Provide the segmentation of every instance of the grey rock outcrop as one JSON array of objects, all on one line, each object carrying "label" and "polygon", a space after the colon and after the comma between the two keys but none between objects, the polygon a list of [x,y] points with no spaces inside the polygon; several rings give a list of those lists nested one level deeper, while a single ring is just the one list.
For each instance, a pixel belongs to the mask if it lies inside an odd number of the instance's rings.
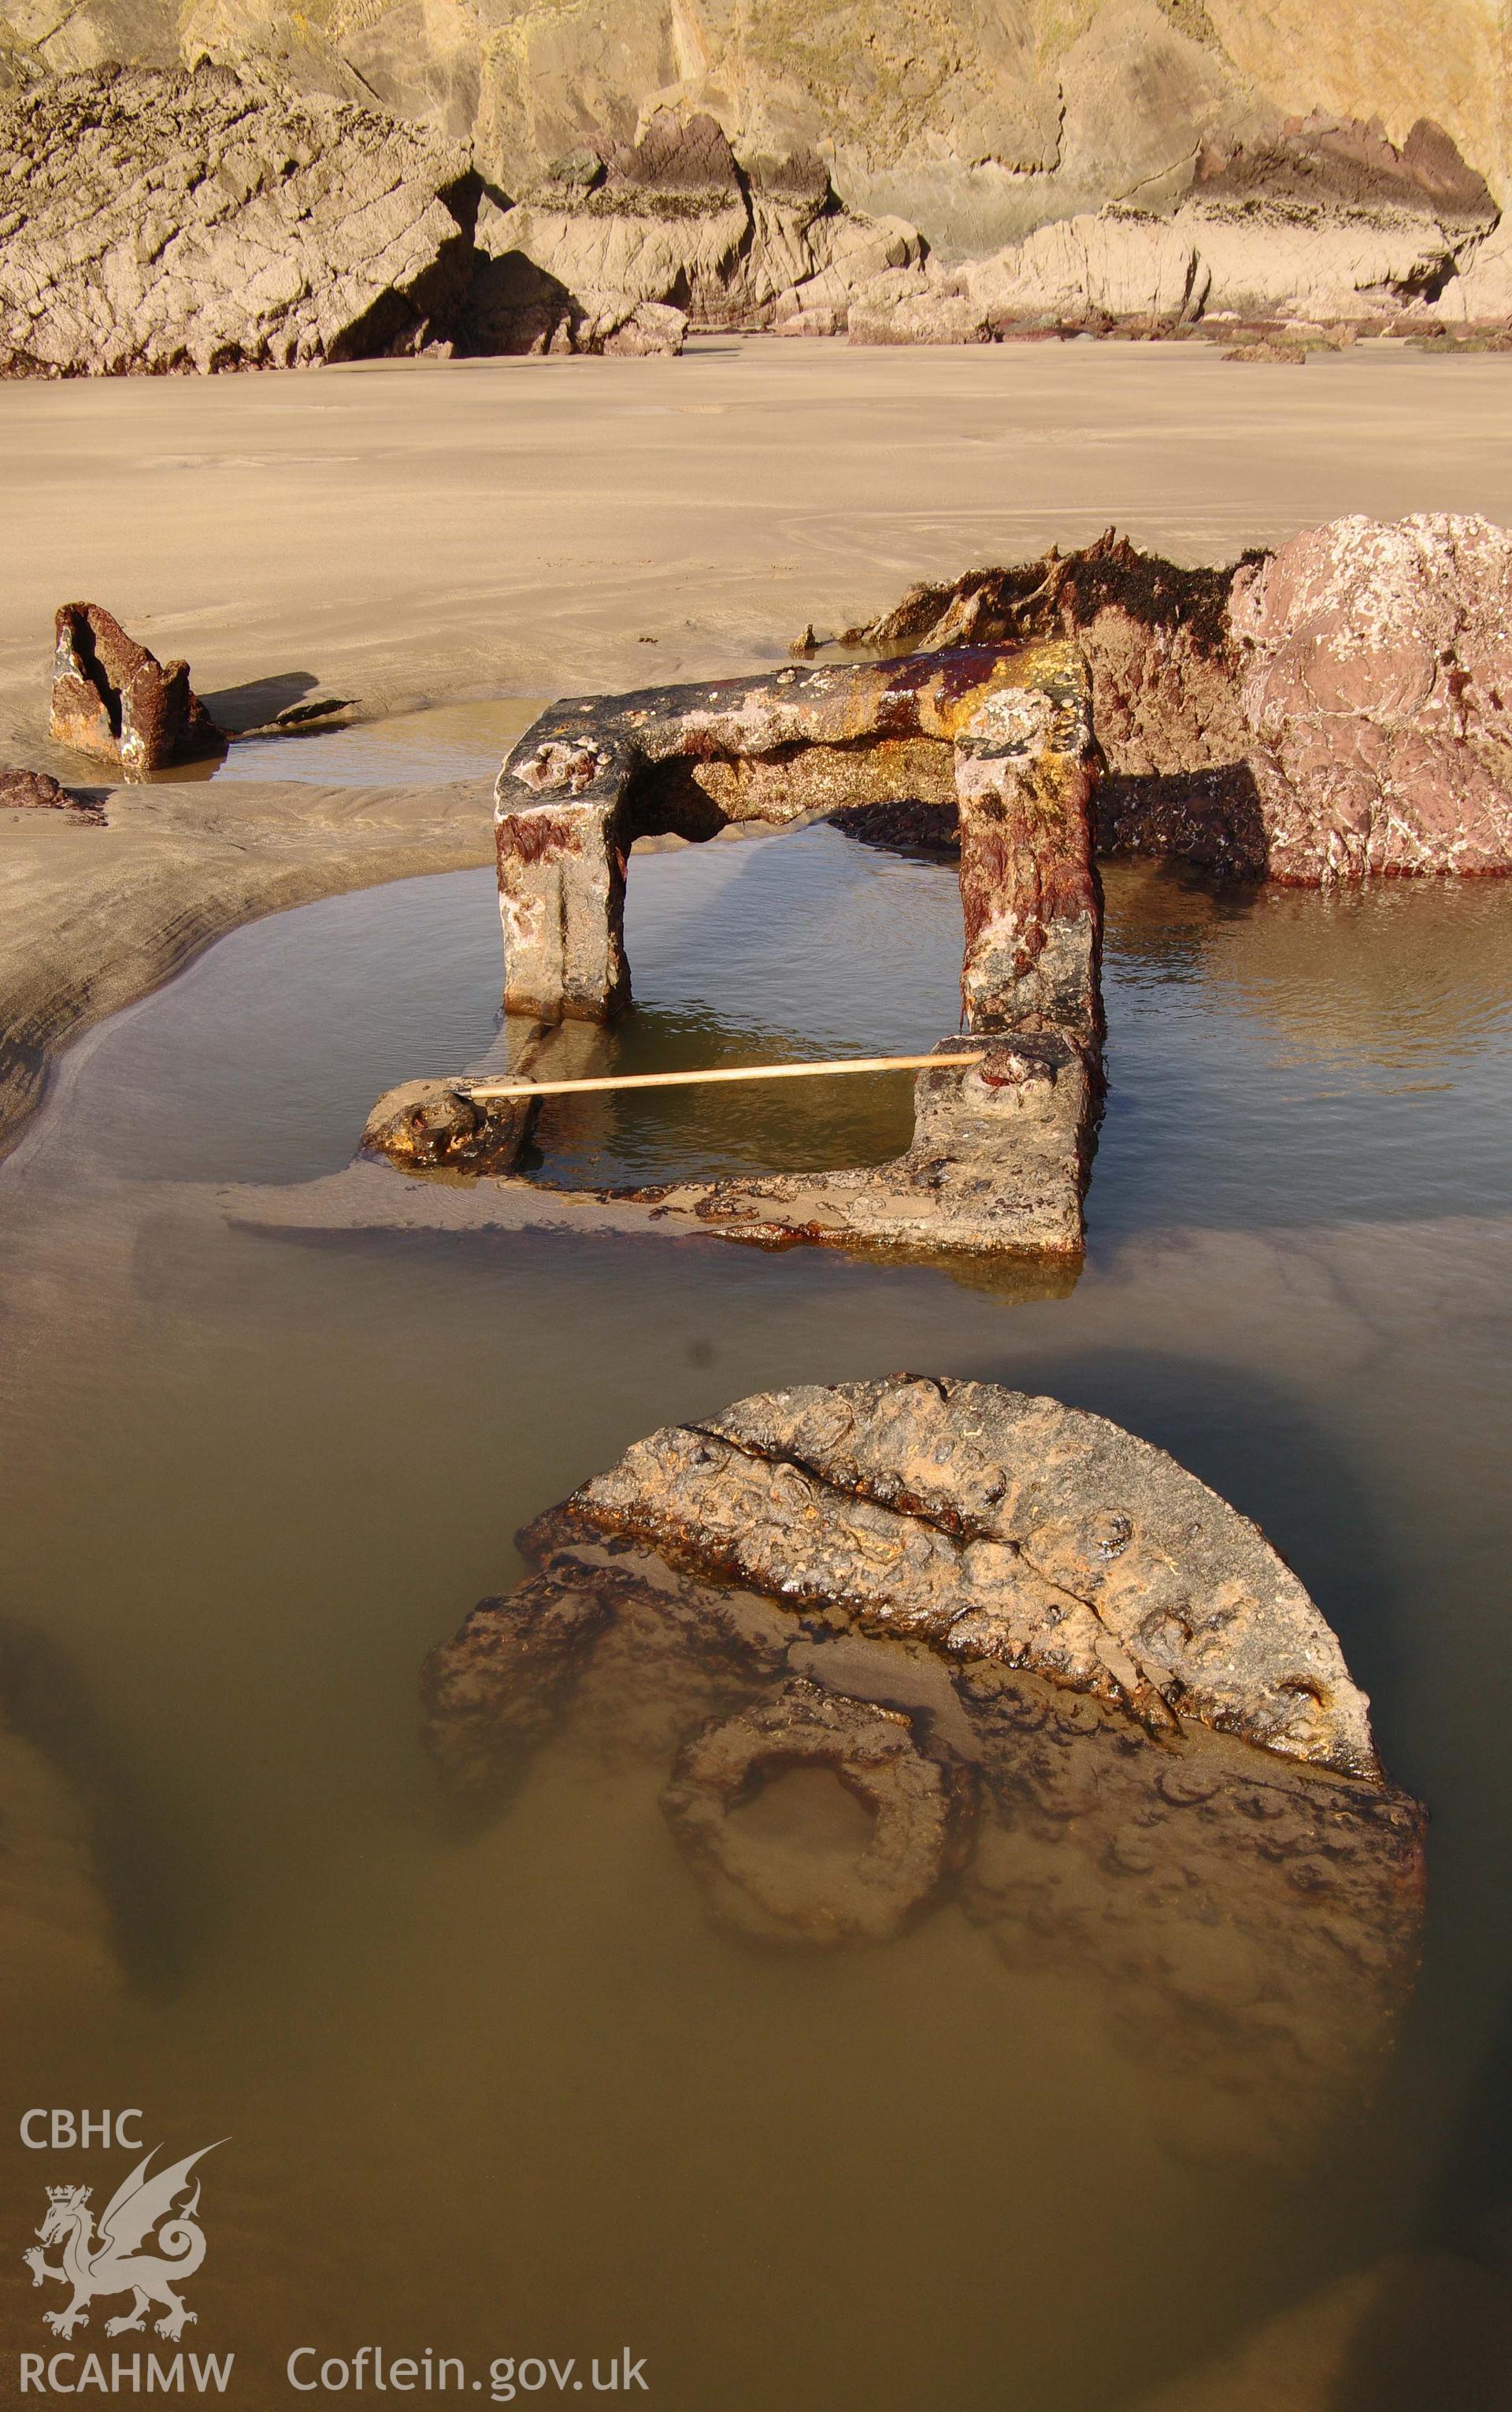
[{"label": "grey rock outcrop", "polygon": [[290,365],[421,348],[456,321],[471,270],[464,195],[469,161],[429,131],[349,104],[301,101],[277,86],[205,66],[195,73],[100,69],[45,82],[0,110],[0,374],[54,375]]},{"label": "grey rock outcrop", "polygon": [[[1503,316],[1507,284],[1493,198],[1440,127],[1420,120],[1398,147],[1375,125],[1223,107],[1208,57],[1149,0],[1129,0],[1123,17],[1091,28],[1076,46],[1104,62],[1086,124],[1065,113],[1056,178],[1022,240],[979,257],[935,257],[910,218],[858,214],[830,182],[836,149],[818,118],[783,131],[761,120],[732,146],[728,96],[714,109],[682,89],[628,121],[583,119],[565,154],[498,184],[487,143],[466,150],[430,125],[387,115],[358,79],[300,52],[241,66],[98,68],[33,81],[0,112],[0,371],[46,375],[288,365],[401,351],[675,353],[690,329],[850,335],[857,343],[981,342],[1063,328],[1173,330],[1267,316],[1347,324],[1413,314],[1426,327]],[[1112,140],[1114,87],[1179,54],[1180,116],[1200,129],[1178,158],[1134,140],[1107,199],[1093,154]]]},{"label": "grey rock outcrop", "polygon": [[1019,246],[965,268],[960,276],[966,294],[993,331],[1045,316],[1070,323],[1106,320],[1175,324],[1198,316],[1208,297],[1211,281],[1188,225],[1123,208],[1095,215],[1082,214],[1038,228]]},{"label": "grey rock outcrop", "polygon": [[0,111],[0,373],[45,375],[286,366],[389,353],[678,352],[688,327],[758,327],[805,313],[832,331],[858,285],[922,258],[913,228],[856,218],[837,202],[824,167],[808,152],[741,166],[713,119],[656,113],[639,140],[567,157],[518,204],[481,185],[468,155],[429,129],[346,101],[301,96],[268,76],[203,66],[195,71],[96,69],[40,83]]},{"label": "grey rock outcrop", "polygon": [[1415,124],[1399,150],[1379,128],[1319,116],[1289,123],[1276,138],[1228,151],[1205,145],[1191,193],[1175,213],[1174,226],[1190,236],[1199,260],[1206,311],[1264,316],[1269,312],[1323,321],[1367,318],[1436,302],[1444,287],[1497,222],[1497,206],[1482,177],[1466,164],[1442,127],[1423,119]]}]

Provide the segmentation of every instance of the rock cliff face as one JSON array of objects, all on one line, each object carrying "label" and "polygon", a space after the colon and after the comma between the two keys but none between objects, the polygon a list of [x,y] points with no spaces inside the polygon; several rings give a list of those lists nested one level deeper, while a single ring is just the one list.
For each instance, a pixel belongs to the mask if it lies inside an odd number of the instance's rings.
[{"label": "rock cliff face", "polygon": [[1119,201],[1163,208],[1187,188],[1203,140],[1244,139],[1313,110],[1382,125],[1399,145],[1420,116],[1436,120],[1503,196],[1509,154],[1506,0],[1351,0],[1345,39],[1338,14],[1297,0],[845,0],[821,11],[786,0],[83,0],[67,10],[7,0],[0,11],[0,54],[18,79],[122,59],[157,66],[267,57],[301,86],[386,106],[473,147],[484,176],[517,196],[577,149],[631,142],[658,106],[714,114],[743,160],[817,147],[847,203],[873,213],[904,215],[949,257],[989,253],[1045,222]]},{"label": "rock cliff face", "polygon": [[29,0],[0,0],[0,77],[19,96],[0,129],[0,336],[13,371],[278,364],[445,344],[469,350],[676,350],[687,326],[850,335],[860,342],[982,341],[1056,325],[1181,327],[1205,317],[1504,322],[1512,311],[1512,266],[1496,220],[1508,169],[1500,19],[1475,13],[1490,0],[1437,0],[1443,43],[1368,46],[1374,86],[1340,73],[1301,29],[1284,61],[1249,18],[1255,0],[903,0],[885,18],[861,0],[819,16],[784,0],[317,0],[309,12],[219,0],[83,0],[58,23],[40,23]]},{"label": "rock cliff face", "polygon": [[883,276],[853,295],[850,330],[860,341],[985,341],[1037,325],[1178,327],[1205,317],[1285,316],[1332,324],[1439,310],[1461,319],[1504,316],[1503,271],[1476,272],[1482,246],[1498,215],[1490,190],[1439,125],[1418,120],[1399,150],[1377,127],[1314,115],[1240,144],[1203,143],[1182,195],[1163,212],[1122,202],[1045,225],[1019,243],[953,269],[936,259]]},{"label": "rock cliff face", "polygon": [[50,81],[0,112],[0,369],[10,375],[60,375],[280,365],[419,348],[456,318],[471,269],[464,199],[468,160],[430,131],[344,104],[304,104],[275,88],[209,66],[192,74],[103,69]]},{"label": "rock cliff face", "polygon": [[758,328],[800,312],[827,313],[826,332],[844,325],[851,295],[888,270],[918,270],[923,247],[911,225],[859,218],[839,205],[823,165],[811,152],[741,167],[718,124],[707,114],[683,118],[663,110],[634,144],[578,151],[507,209],[485,194],[476,227],[479,256],[467,346],[480,351],[676,348],[684,329]]},{"label": "rock cliff face", "polygon": [[918,272],[922,246],[911,227],[859,218],[843,208],[812,154],[742,169],[714,120],[656,115],[640,141],[567,159],[518,206],[482,187],[466,154],[432,131],[341,100],[301,98],[268,75],[201,65],[196,71],[99,68],[44,81],[0,109],[0,374],[60,375],[280,366],[402,352],[677,351],[688,325],[753,327],[828,306],[828,326],[843,325],[851,293],[888,269]]}]

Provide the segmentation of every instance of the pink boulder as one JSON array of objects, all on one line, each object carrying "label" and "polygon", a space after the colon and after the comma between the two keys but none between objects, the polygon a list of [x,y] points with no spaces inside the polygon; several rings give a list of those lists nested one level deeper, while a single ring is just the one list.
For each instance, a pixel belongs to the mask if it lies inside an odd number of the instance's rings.
[{"label": "pink boulder", "polygon": [[1473,515],[1418,514],[1387,524],[1352,516],[1300,534],[1272,554],[1238,569],[1231,594],[1228,628],[1236,649],[1240,700],[1272,880],[1307,885],[1381,875],[1505,873],[1512,869],[1512,533]]}]

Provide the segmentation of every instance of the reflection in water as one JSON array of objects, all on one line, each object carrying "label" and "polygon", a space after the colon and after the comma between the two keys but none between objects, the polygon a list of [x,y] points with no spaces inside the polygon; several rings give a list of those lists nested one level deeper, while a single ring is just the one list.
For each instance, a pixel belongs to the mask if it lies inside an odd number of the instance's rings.
[{"label": "reflection in water", "polygon": [[[1096,1169],[1087,1213],[1106,1235],[1142,1222],[1296,1223],[1321,1213],[1500,1211],[1512,1172],[1505,1102],[1512,1055],[1512,1008],[1505,972],[1512,907],[1506,883],[1407,883],[1343,897],[1280,891],[1211,894],[1148,865],[1104,865],[1110,1128],[1147,1178],[1115,1195]],[[778,840],[632,861],[626,941],[637,970],[639,1008],[609,1032],[583,1025],[564,1033],[562,1075],[909,1050],[932,1044],[959,1016],[960,900],[953,866],[875,854],[821,826]],[[912,1126],[908,1077],[880,1076],[792,1094],[762,1088],[559,1100],[541,1115],[539,1179],[566,1187],[647,1183],[678,1176],[883,1161],[905,1145]]]},{"label": "reflection in water", "polygon": [[81,1736],[76,1686],[43,1638],[0,1621],[0,2054],[10,2067],[20,2066],[37,2036],[70,2016],[92,2022],[116,2003],[123,1979],[115,1933],[95,1849],[96,1832],[85,1803],[93,1771],[69,1766]]},{"label": "reflection in water", "polygon": [[[128,1835],[139,1891],[161,1898],[159,1960],[102,2022],[69,2008],[27,2052],[27,2101],[137,2102],[177,2153],[222,2134],[198,2338],[234,2348],[249,2402],[275,2401],[293,2345],[466,2353],[647,2351],[656,2402],[683,2410],[1094,2412],[1225,2356],[1272,2314],[1431,2243],[1464,2267],[1465,2125],[1494,2131],[1512,2086],[1495,2042],[1512,1972],[1512,1778],[1504,1667],[1512,1405],[1511,888],[1407,890],[1361,901],[1335,985],[1337,911],[1322,897],[1213,904],[1159,872],[1109,872],[1109,1106],[1092,1182],[1089,1267],[1070,1296],[1019,1303],[916,1268],[649,1242],[414,1232],[288,1242],[236,1228],[215,1184],[304,1181],[345,1165],[374,1097],[402,1077],[456,1070],[490,1047],[500,994],[496,902],[486,872],[330,901],[240,932],[70,1053],[48,1110],[0,1173],[0,1449],[8,1608],[64,1654],[141,1814]],[[509,1535],[639,1434],[774,1383],[881,1375],[912,1365],[1048,1390],[1157,1440],[1262,1524],[1299,1569],[1367,1688],[1385,1760],[1432,1811],[1425,1968],[1395,2067],[1367,2117],[1318,2126],[1288,2160],[1174,2152],[1185,2096],[1219,2112],[1234,2025],[1184,2008],[1098,1919],[1063,1963],[1019,1914],[1035,1867],[1018,1857],[977,1924],[959,1886],[893,1944],[857,1952],[760,1951],[712,1922],[658,1801],[668,1772],[550,1741],[530,1758],[508,1813],[461,1835],[437,1830],[433,1774],[415,1743],[414,1669],[477,1596],[510,1581]],[[817,1005],[830,1052],[914,1040],[882,1013],[915,986],[955,895],[930,865],[888,866],[883,935],[804,949],[815,989],[789,1020],[754,981],[774,922],[741,883],[791,877],[796,904],[824,906],[830,832],[636,859],[629,891],[640,1015],[701,1016],[751,1052],[802,1036]],[[1070,1824],[1075,1899],[1140,1899],[1153,1871],[1112,1876]],[[39,2179],[10,2122],[0,2134],[0,2192],[29,2227]],[[0,2256],[7,2336],[38,2334],[27,2273]],[[1361,2347],[1373,2412],[1424,2412]],[[705,1121],[679,1147],[743,1144]],[[1319,1987],[1319,2069],[1338,2025]],[[730,978],[741,931],[750,932],[751,984]],[[661,1162],[639,1122],[615,1140]],[[43,1972],[32,1936],[7,1962]]]},{"label": "reflection in water", "polygon": [[337,786],[394,786],[494,777],[502,757],[543,710],[540,699],[506,698],[469,703],[451,703],[330,727],[296,725],[278,733],[234,738],[224,755],[172,766],[151,774],[151,783],[285,781]]},{"label": "reflection in water", "polygon": [[[573,1061],[538,1066],[538,1077],[639,1072],[928,1050],[960,1024],[962,934],[959,885],[953,870],[870,854],[823,824],[785,837],[700,847],[680,857],[632,857],[625,931],[640,1005],[611,1027],[580,1024],[562,1033]],[[556,1099],[543,1109],[537,1128],[538,1178],[557,1187],[625,1186],[673,1177],[881,1163],[905,1150],[913,1134],[913,1077],[905,1072],[803,1083],[804,1096],[774,1084]]]},{"label": "reflection in water", "polygon": [[[1401,882],[1339,895],[1272,890],[1216,898],[1148,870],[1109,868],[1106,981],[1113,1039],[1104,1149],[1115,1143],[1145,1178],[1120,1198],[1095,1176],[1088,1211],[1105,1233],[1130,1228],[1129,1217],[1227,1226],[1504,1211],[1509,1184],[1508,1081],[1512,1069],[1512,1004],[1506,974],[1512,891],[1505,881]],[[1187,1117],[1182,1145],[1169,1147],[1176,1113]],[[1173,1012],[1173,989],[1189,1009]]]},{"label": "reflection in water", "polygon": [[[124,1970],[132,1980],[159,1987],[173,1981],[200,1941],[197,1930],[201,1914],[192,1837],[176,1818],[164,1817],[148,1773],[121,1746],[81,1669],[40,1625],[0,1614],[0,1745],[36,1767],[28,1783],[40,1813],[33,1843],[59,1853],[68,1871],[36,1910],[88,1941],[98,1965],[81,1997],[88,2002],[114,1993]],[[25,1865],[25,1855],[12,1841],[0,1861],[14,1879]]]}]

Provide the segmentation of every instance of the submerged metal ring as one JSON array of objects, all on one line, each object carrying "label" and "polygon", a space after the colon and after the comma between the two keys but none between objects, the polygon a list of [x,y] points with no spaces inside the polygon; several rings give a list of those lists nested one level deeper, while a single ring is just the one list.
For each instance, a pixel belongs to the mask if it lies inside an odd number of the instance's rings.
[{"label": "submerged metal ring", "polygon": [[[833,1944],[888,1941],[925,1910],[968,1849],[976,1798],[972,1771],[952,1758],[932,1758],[918,1746],[910,1719],[900,1712],[826,1691],[806,1680],[794,1680],[774,1699],[705,1728],[681,1750],[661,1803],[673,1831],[705,1882],[715,1912],[724,1922],[760,1939]],[[804,1767],[828,1768],[873,1816],[871,1838],[857,1855],[818,1860],[743,1831],[732,1816],[774,1775]]]}]

